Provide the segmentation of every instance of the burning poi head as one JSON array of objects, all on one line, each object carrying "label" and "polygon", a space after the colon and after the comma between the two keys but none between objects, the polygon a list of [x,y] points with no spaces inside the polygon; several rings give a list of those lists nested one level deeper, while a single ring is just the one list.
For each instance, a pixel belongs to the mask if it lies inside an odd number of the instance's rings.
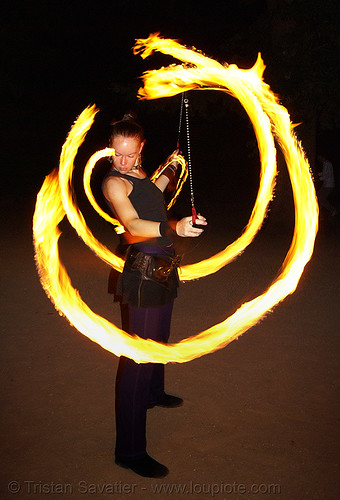
[{"label": "burning poi head", "polygon": [[[91,126],[98,111],[94,106],[86,108],[75,122],[62,149],[58,171],[53,171],[45,180],[37,198],[33,222],[33,231],[36,260],[42,286],[58,310],[83,334],[117,356],[124,355],[138,362],[154,362],[158,363],[185,362],[224,347],[258,322],[263,316],[288,295],[294,293],[305,266],[312,256],[318,225],[318,206],[309,166],[301,145],[296,139],[288,113],[263,80],[264,65],[260,55],[252,68],[247,70],[240,69],[235,65],[221,64],[194,49],[189,49],[170,39],[162,39],[156,34],[136,41],[134,52],[146,57],[157,51],[170,55],[185,63],[147,72],[143,75],[144,85],[139,92],[140,99],[152,99],[172,96],[191,89],[201,90],[212,89],[230,94],[240,101],[253,125],[258,144],[261,163],[259,190],[249,221],[241,236],[223,250],[210,258],[181,268],[180,279],[184,281],[200,278],[216,272],[240,254],[251,242],[260,228],[273,195],[276,173],[276,154],[274,139],[278,142],[285,158],[291,182],[295,208],[295,227],[291,244],[278,276],[268,289],[251,301],[245,303],[229,317],[208,329],[174,344],[162,344],[130,335],[94,312],[86,305],[72,285],[69,277],[59,257],[58,244],[60,233],[58,225],[66,214],[70,223],[88,246],[103,260],[118,271],[122,271],[124,262],[96,239],[89,229],[74,199],[72,188],[72,173],[77,152]],[[92,194],[90,187],[91,172],[100,158],[112,155],[113,149],[107,148],[92,155],[85,168],[84,177],[85,190],[93,206],[104,218],[117,226],[117,232],[124,231],[119,222],[101,211]],[[186,164],[181,158],[182,174],[173,202],[182,186],[186,176]],[[165,164],[154,174],[153,179],[159,176]]]}]

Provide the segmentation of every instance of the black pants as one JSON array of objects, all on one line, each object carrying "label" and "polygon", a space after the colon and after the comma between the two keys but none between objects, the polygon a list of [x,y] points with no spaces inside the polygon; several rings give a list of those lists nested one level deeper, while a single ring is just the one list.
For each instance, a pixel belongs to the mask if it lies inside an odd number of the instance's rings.
[{"label": "black pants", "polygon": [[[124,459],[142,458],[146,453],[146,415],[148,406],[160,401],[164,398],[164,364],[144,363],[138,364],[129,358],[121,356],[119,363],[116,381],[116,457]],[[149,338],[162,343],[167,343],[170,332],[170,327],[173,305],[173,301],[160,307],[146,308],[140,308],[128,305],[128,330],[123,319],[123,328],[132,334],[136,334],[142,338]]]}]

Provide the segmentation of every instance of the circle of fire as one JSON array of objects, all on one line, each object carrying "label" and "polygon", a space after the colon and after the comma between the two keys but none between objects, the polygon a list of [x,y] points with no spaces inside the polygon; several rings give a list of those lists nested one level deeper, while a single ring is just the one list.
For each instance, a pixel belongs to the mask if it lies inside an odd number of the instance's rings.
[{"label": "circle of fire", "polygon": [[[247,226],[240,237],[222,251],[206,260],[183,267],[180,271],[180,280],[191,280],[216,272],[242,252],[253,239],[261,226],[273,194],[276,172],[276,161],[274,135],[278,142],[285,158],[292,186],[295,211],[295,226],[292,242],[277,278],[264,293],[244,304],[233,314],[222,322],[198,334],[174,344],[161,344],[149,339],[145,340],[127,333],[94,312],[86,305],[72,285],[69,277],[59,258],[58,241],[60,234],[58,225],[66,214],[69,221],[83,240],[99,257],[120,272],[124,262],[98,241],[90,231],[74,199],[71,182],[75,156],[94,120],[97,110],[94,106],[86,108],[75,122],[62,149],[59,170],[54,171],[46,178],[38,195],[33,221],[33,232],[36,261],[42,286],[58,310],[83,334],[117,356],[124,355],[138,362],[185,362],[224,347],[254,325],[270,310],[295,290],[305,266],[312,256],[318,225],[318,207],[309,165],[302,148],[295,136],[288,112],[279,102],[262,78],[265,67],[260,55],[252,69],[243,70],[234,65],[221,64],[197,51],[189,49],[170,39],[161,39],[157,34],[136,42],[134,52],[146,57],[156,51],[171,55],[182,61],[185,65],[175,65],[143,73],[144,87],[139,90],[139,98],[152,99],[174,95],[192,89],[201,90],[214,89],[228,93],[237,98],[246,111],[252,123],[257,138],[261,162],[260,185],[255,204]],[[90,201],[96,210],[100,210],[93,197],[90,187],[91,172],[99,158],[112,155],[112,149],[106,148],[92,156],[84,170],[84,187]],[[114,224],[118,222],[105,213],[105,218]],[[186,167],[182,164],[183,173]]]}]

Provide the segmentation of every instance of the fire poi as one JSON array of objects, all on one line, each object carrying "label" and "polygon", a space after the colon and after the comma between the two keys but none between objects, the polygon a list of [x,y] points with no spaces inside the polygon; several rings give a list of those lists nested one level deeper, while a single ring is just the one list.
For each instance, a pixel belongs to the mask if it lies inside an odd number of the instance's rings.
[{"label": "fire poi", "polygon": [[[183,63],[145,72],[143,76],[144,85],[139,91],[140,99],[153,99],[171,96],[191,90],[213,90],[225,92],[237,98],[246,111],[253,126],[257,140],[261,164],[259,190],[249,221],[240,237],[220,252],[205,260],[180,268],[180,280],[187,281],[203,277],[216,272],[236,257],[250,244],[261,227],[273,194],[276,174],[276,154],[274,138],[280,146],[286,162],[292,187],[295,215],[295,224],[292,242],[277,278],[262,294],[238,308],[230,317],[204,331],[173,344],[162,344],[130,335],[91,310],[73,287],[66,270],[59,258],[58,241],[61,233],[58,225],[66,215],[70,223],[86,244],[105,262],[117,270],[122,271],[124,262],[96,239],[89,229],[73,195],[72,178],[75,157],[94,121],[98,109],[94,106],[87,107],[80,115],[72,127],[62,149],[59,168],[47,176],[37,197],[33,223],[33,232],[36,262],[42,286],[60,314],[66,316],[70,323],[83,334],[117,356],[125,355],[139,363],[186,362],[226,346],[254,325],[269,311],[286,297],[295,291],[305,266],[312,256],[318,225],[318,205],[309,165],[301,145],[295,136],[288,112],[263,80],[264,65],[260,53],[254,67],[244,70],[233,64],[221,63],[207,57],[195,49],[189,49],[171,39],[164,39],[154,34],[145,39],[137,40],[133,50],[135,54],[139,53],[144,58],[157,51],[170,55]],[[117,221],[102,211],[95,201],[90,188],[91,172],[100,158],[112,155],[113,149],[106,148],[91,157],[85,168],[84,177],[85,192],[95,209],[105,218],[117,226],[116,231],[124,231]],[[180,191],[187,174],[186,163],[181,158],[182,176],[174,196]],[[154,178],[161,174],[159,170],[154,173]]]}]

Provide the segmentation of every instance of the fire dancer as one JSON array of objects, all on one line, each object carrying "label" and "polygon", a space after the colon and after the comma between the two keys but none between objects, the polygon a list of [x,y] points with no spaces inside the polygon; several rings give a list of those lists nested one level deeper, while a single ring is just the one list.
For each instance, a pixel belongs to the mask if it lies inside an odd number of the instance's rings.
[{"label": "fire dancer", "polygon": [[[131,115],[125,115],[123,119],[113,124],[110,146],[116,151],[112,159],[113,167],[103,183],[103,192],[115,216],[125,228],[119,249],[124,249],[125,263],[124,269],[118,280],[116,294],[120,299],[123,312],[127,310],[127,318],[122,312],[122,323],[123,329],[142,338],[149,338],[158,342],[167,343],[170,332],[170,325],[174,299],[177,294],[178,280],[177,269],[179,262],[175,255],[173,240],[175,234],[182,237],[197,237],[203,232],[203,228],[193,227],[191,215],[173,223],[168,221],[164,200],[163,193],[176,174],[177,166],[176,158],[177,150],[173,154],[173,161],[153,184],[147,176],[141,165],[141,154],[145,142],[143,129]],[[164,393],[164,364],[138,364],[129,358],[121,356],[119,363],[116,381],[116,436],[115,463],[145,477],[164,477],[168,472],[167,467],[150,457],[146,450],[146,419],[147,409],[156,406],[170,408],[179,406],[184,402],[181,398]],[[208,223],[203,216],[198,214],[196,224],[204,226]]]}]

